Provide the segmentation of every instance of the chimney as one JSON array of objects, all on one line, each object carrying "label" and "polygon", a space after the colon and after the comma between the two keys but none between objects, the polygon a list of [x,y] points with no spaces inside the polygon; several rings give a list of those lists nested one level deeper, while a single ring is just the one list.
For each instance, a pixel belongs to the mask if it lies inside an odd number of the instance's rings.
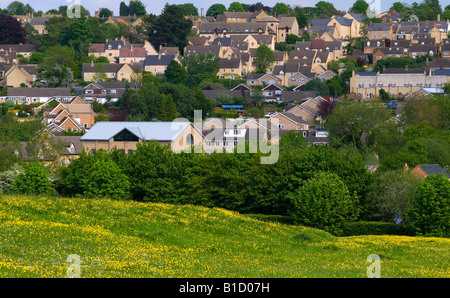
[{"label": "chimney", "polygon": [[161,58],[162,50],[162,46],[160,43],[158,55],[158,60],[162,59]]},{"label": "chimney", "polygon": [[201,8],[201,16],[203,19],[204,15],[204,8]]},{"label": "chimney", "polygon": [[95,66],[94,65],[94,62],[91,58],[91,67]]},{"label": "chimney", "polygon": [[405,67],[405,71],[408,71],[408,65],[406,63]]},{"label": "chimney", "polygon": [[409,168],[407,164],[406,162],[403,168],[404,173],[406,173],[409,169]]},{"label": "chimney", "polygon": [[440,21],[440,14],[438,14],[437,17],[437,21]]}]

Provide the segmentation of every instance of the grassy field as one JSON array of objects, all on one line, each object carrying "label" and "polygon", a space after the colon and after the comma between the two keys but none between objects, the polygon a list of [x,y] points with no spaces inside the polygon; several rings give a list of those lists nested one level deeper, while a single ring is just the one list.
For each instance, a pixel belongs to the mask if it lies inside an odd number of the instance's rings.
[{"label": "grassy field", "polygon": [[367,256],[377,254],[381,260],[381,277],[441,277],[450,277],[450,239],[391,236],[365,236],[336,238],[325,232],[309,228],[274,223],[262,222],[247,216],[221,209],[210,209],[201,207],[101,200],[22,197],[0,197],[0,277],[67,277],[68,256],[75,254],[80,258],[80,277],[225,277],[229,278],[246,277],[367,277]]}]

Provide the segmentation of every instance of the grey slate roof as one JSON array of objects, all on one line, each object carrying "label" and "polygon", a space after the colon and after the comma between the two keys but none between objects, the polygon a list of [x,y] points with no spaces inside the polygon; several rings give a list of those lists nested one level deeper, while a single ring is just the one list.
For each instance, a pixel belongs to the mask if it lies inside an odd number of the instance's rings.
[{"label": "grey slate roof", "polygon": [[450,178],[450,176],[440,165],[436,164],[428,164],[424,165],[418,165],[417,167],[421,168],[423,171],[429,175],[436,174],[443,174]]},{"label": "grey slate roof", "polygon": [[329,18],[326,18],[322,19],[312,19],[310,20],[310,24],[313,26],[325,26],[332,20]]},{"label": "grey slate roof", "polygon": [[80,141],[107,141],[109,140],[125,129],[137,136],[140,140],[147,141],[153,140],[162,141],[174,141],[191,123],[189,122],[96,122],[86,134],[81,137]]},{"label": "grey slate roof", "polygon": [[145,66],[152,65],[168,65],[176,57],[173,55],[160,55],[162,56],[154,55],[148,55],[145,60],[144,64]]}]

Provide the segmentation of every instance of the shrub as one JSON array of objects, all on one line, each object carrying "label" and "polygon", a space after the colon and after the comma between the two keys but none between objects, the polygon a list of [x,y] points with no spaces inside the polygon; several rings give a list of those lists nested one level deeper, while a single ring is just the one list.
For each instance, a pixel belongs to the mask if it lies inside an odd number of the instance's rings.
[{"label": "shrub", "polygon": [[86,182],[84,196],[90,198],[99,198],[122,199],[130,199],[130,184],[128,178],[112,160],[97,160],[90,168],[90,173]]},{"label": "shrub", "polygon": [[384,222],[373,222],[362,221],[358,222],[347,222],[343,224],[342,228],[343,232],[342,236],[347,236],[370,235],[394,235],[413,236],[414,232],[411,225],[407,224],[400,224]]},{"label": "shrub", "polygon": [[19,174],[16,178],[13,183],[13,190],[17,192],[27,194],[48,195],[52,195],[56,194],[56,192],[52,185],[51,181],[49,180],[47,171],[41,163],[37,162],[33,162],[25,165],[24,168],[24,172]]},{"label": "shrub", "polygon": [[423,183],[416,188],[416,194],[411,205],[409,207],[406,214],[414,229],[418,235],[444,237],[450,237],[450,180],[443,174],[431,175],[426,178]]},{"label": "shrub", "polygon": [[304,184],[296,191],[288,195],[294,205],[290,214],[295,223],[310,226],[327,231],[335,235],[341,235],[343,222],[355,220],[357,213],[356,202],[349,192],[345,185],[335,173],[319,172],[310,179],[306,180]]}]

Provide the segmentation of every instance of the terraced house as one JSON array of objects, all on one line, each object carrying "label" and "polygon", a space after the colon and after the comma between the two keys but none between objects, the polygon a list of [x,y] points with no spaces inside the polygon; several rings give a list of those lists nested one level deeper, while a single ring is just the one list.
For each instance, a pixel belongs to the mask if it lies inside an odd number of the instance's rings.
[{"label": "terraced house", "polygon": [[384,90],[393,96],[404,96],[423,88],[442,88],[445,84],[450,82],[450,71],[446,70],[436,70],[434,74],[430,74],[430,72],[423,69],[415,70],[414,69],[408,70],[400,69],[395,71],[393,70],[389,71],[385,70],[383,73],[373,72],[354,72],[350,80],[350,92],[358,95],[363,99],[368,99],[379,96],[380,89]]}]

